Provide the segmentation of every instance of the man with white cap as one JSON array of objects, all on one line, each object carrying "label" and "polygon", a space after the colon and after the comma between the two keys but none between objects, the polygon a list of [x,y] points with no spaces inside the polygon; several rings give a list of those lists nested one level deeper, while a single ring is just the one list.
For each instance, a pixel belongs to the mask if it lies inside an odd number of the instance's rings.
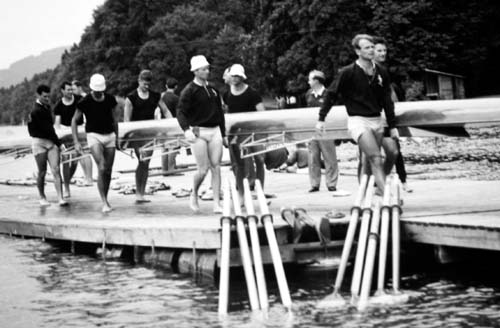
[{"label": "man with white cap", "polygon": [[202,55],[198,55],[191,58],[191,70],[194,75],[194,80],[187,84],[181,93],[177,109],[177,119],[185,135],[186,140],[191,144],[191,148],[197,164],[197,171],[193,178],[193,189],[190,198],[190,207],[196,214],[200,211],[198,200],[198,191],[209,169],[212,171],[213,205],[213,213],[221,213],[222,209],[220,203],[220,189],[221,185],[220,164],[222,157],[222,146],[227,144],[224,114],[221,105],[221,100],[218,91],[209,85],[207,81],[209,74],[209,64],[206,58]]},{"label": "man with white cap", "polygon": [[118,128],[118,124],[115,118],[115,110],[117,106],[117,102],[114,96],[105,93],[106,85],[104,76],[100,74],[95,74],[91,76],[90,85],[91,92],[79,102],[72,120],[72,133],[76,151],[81,152],[82,148],[78,138],[77,124],[82,115],[85,115],[86,123],[85,128],[87,135],[87,141],[89,148],[98,168],[97,184],[102,203],[102,212],[106,213],[112,211],[112,209],[107,199],[111,177],[115,154],[115,149],[119,147]]},{"label": "man with white cap", "polygon": [[[228,108],[228,113],[236,113],[262,111],[265,110],[261,97],[256,90],[250,87],[245,81],[247,79],[244,68],[241,64],[233,64],[228,73],[231,78],[230,89],[226,96],[225,102]],[[252,158],[242,159],[240,155],[240,149],[239,145],[242,140],[232,140],[230,149],[231,161],[236,180],[237,187],[240,197],[243,198],[243,179],[247,178],[251,179],[251,172],[255,170],[254,176],[261,181],[262,187],[264,184],[265,170],[263,153]]]}]

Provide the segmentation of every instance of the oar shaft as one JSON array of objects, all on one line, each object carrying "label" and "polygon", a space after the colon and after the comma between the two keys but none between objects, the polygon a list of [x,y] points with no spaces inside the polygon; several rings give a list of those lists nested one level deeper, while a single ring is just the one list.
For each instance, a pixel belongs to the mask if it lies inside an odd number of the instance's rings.
[{"label": "oar shaft", "polygon": [[384,190],[384,195],[381,212],[381,218],[380,241],[380,247],[378,269],[377,291],[379,294],[384,292],[385,273],[386,269],[388,239],[389,227],[390,213],[391,211],[389,207],[390,203],[391,192],[392,188],[390,176],[387,176],[385,185]]},{"label": "oar shaft", "polygon": [[234,184],[232,181],[230,185],[233,202],[236,221],[236,226],[239,243],[242,262],[243,263],[244,273],[248,291],[250,304],[252,310],[259,310],[259,303],[255,279],[254,272],[252,266],[246,231],[243,219],[238,193]]},{"label": "oar shaft", "polygon": [[255,272],[256,276],[258,293],[260,304],[261,309],[266,309],[269,307],[268,303],[268,299],[267,288],[264,273],[261,253],[260,244],[257,228],[257,218],[254,211],[253,202],[248,180],[244,179],[243,183],[244,187],[244,198],[248,216],[247,217],[249,231],[250,235],[252,251],[254,262]]},{"label": "oar shaft", "polygon": [[287,281],[285,274],[283,265],[276,238],[272,221],[270,215],[266,200],[260,181],[256,179],[255,185],[262,216],[263,214],[263,222],[270,250],[280,293],[283,305],[289,309],[291,309],[292,302]]},{"label": "oar shaft", "polygon": [[222,229],[221,244],[220,276],[219,287],[219,294],[218,313],[221,315],[227,314],[229,293],[229,269],[230,265],[229,261],[230,257],[230,249],[231,223],[229,218],[231,213],[230,214],[231,199],[229,187],[229,183],[226,179],[223,186],[223,218],[221,218]]},{"label": "oar shaft", "polygon": [[334,293],[338,293],[340,290],[344,276],[353,243],[357,225],[359,219],[361,202],[363,198],[366,191],[366,187],[368,178],[367,175],[363,175],[359,186],[357,195],[354,202],[350,220],[346,237],[337,274],[334,287]]},{"label": "oar shaft", "polygon": [[400,286],[400,221],[400,210],[399,203],[400,199],[399,190],[399,178],[395,177],[392,184],[393,195],[391,203],[393,204],[392,211],[392,272],[393,288],[394,292],[399,292]]}]

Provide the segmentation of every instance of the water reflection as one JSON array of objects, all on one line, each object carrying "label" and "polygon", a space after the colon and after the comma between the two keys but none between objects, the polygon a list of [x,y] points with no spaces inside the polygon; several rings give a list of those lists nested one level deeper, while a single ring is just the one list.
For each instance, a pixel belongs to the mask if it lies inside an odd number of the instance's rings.
[{"label": "water reflection", "polygon": [[[470,274],[463,275],[443,272],[405,277],[402,287],[422,292],[421,296],[405,304],[371,308],[361,314],[352,306],[322,312],[316,309],[317,302],[332,291],[333,274],[327,271],[300,271],[288,273],[293,302],[293,312],[289,313],[280,305],[279,295],[275,282],[270,279],[270,310],[267,317],[250,313],[245,287],[241,280],[233,276],[231,282],[230,313],[222,322],[217,315],[218,290],[211,284],[197,284],[190,277],[143,266],[135,266],[119,261],[105,261],[87,256],[64,253],[46,243],[36,240],[21,240],[0,236],[0,255],[3,259],[0,265],[0,327],[163,327],[327,327],[335,326],[350,327],[455,327],[474,326],[491,327],[498,326],[500,321],[500,289],[496,278]],[[272,270],[266,273],[272,277]]]}]

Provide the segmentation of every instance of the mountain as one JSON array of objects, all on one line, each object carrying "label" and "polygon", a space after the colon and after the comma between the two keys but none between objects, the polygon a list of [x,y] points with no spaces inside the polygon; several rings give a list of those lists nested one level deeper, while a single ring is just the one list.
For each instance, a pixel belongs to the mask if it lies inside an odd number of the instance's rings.
[{"label": "mountain", "polygon": [[47,50],[36,56],[32,55],[24,58],[11,64],[9,68],[0,70],[0,87],[8,87],[23,81],[24,78],[30,79],[34,74],[42,72],[48,69],[55,68],[61,61],[61,56],[63,55],[64,51],[70,48],[70,46],[66,46],[62,47],[59,47]]}]

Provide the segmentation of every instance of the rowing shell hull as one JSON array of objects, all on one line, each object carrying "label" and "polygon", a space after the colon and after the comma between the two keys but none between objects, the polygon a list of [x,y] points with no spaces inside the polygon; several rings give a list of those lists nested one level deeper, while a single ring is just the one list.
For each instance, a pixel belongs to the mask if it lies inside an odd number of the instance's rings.
[{"label": "rowing shell hull", "polygon": [[[465,124],[500,124],[500,98],[483,98],[480,99],[406,102],[396,104],[396,116],[398,128],[402,136],[468,136],[464,128]],[[226,114],[226,125],[227,133],[230,138],[238,137],[239,142],[253,133],[256,139],[284,133],[287,141],[301,140],[313,137],[318,116],[318,108],[300,108],[287,110],[273,110],[258,112],[231,114]],[[165,119],[148,121],[124,122],[119,124],[119,134],[123,144],[126,148],[131,140],[150,141],[154,139],[161,141],[183,139],[183,134],[176,119]],[[347,130],[347,114],[344,106],[334,106],[327,117],[326,122],[327,132],[321,137],[339,139],[350,139]],[[0,149],[7,149],[27,147],[32,143],[25,126],[6,126],[0,128]],[[71,132],[69,128],[56,131],[63,141],[71,141]],[[80,138],[84,138],[83,130],[80,130]]]}]

